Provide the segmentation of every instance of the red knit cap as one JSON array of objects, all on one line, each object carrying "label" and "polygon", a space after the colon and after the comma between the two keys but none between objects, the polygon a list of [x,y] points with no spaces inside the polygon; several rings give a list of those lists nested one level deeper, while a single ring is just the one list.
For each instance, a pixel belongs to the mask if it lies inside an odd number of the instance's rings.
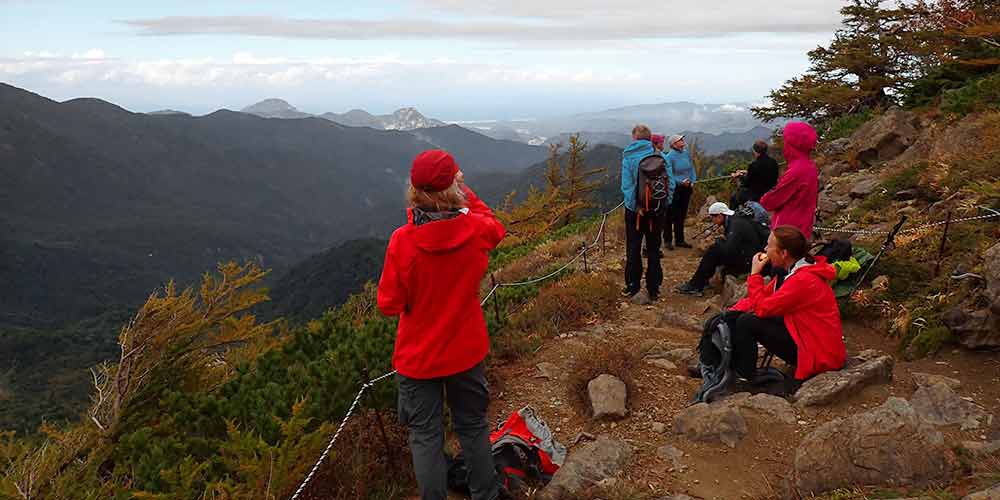
[{"label": "red knit cap", "polygon": [[663,135],[657,134],[653,134],[651,137],[651,141],[653,145],[662,148],[664,145],[665,140],[665,136]]},{"label": "red knit cap", "polygon": [[447,152],[443,150],[428,150],[419,154],[413,161],[410,176],[411,184],[417,189],[428,192],[437,192],[445,190],[451,186],[459,169],[453,157]]}]

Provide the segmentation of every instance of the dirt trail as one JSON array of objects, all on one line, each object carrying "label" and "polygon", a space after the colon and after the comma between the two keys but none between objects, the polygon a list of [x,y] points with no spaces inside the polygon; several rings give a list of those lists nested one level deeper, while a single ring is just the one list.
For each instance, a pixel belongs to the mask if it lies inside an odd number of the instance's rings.
[{"label": "dirt trail", "polygon": [[[673,434],[670,425],[700,385],[700,380],[686,377],[683,365],[672,371],[640,360],[633,372],[635,391],[629,394],[629,417],[616,423],[596,423],[581,413],[570,391],[569,371],[595,348],[636,350],[654,342],[664,346],[694,348],[701,332],[662,320],[666,312],[675,317],[700,318],[708,311],[711,299],[677,295],[672,288],[687,279],[700,258],[695,250],[664,251],[664,282],[660,300],[649,306],[637,306],[624,298],[619,305],[621,314],[617,320],[596,323],[579,331],[562,333],[559,337],[546,340],[539,350],[512,364],[494,367],[491,379],[498,381],[493,390],[492,419],[501,420],[523,405],[532,405],[547,420],[561,442],[570,445],[579,433],[607,434],[632,444],[636,451],[627,470],[625,483],[658,495],[685,493],[702,499],[775,498],[781,495],[781,483],[790,471],[798,442],[821,423],[882,404],[889,395],[909,398],[915,389],[910,373],[915,371],[944,375],[962,380],[960,395],[970,397],[994,415],[1000,415],[1000,364],[995,355],[952,350],[916,362],[904,362],[896,354],[897,339],[892,339],[864,324],[844,323],[849,354],[872,348],[895,355],[897,361],[892,384],[870,387],[843,404],[813,409],[796,409],[798,422],[794,425],[748,420],[751,432],[732,449],[722,445],[699,444]],[[609,241],[605,252],[593,260],[594,272],[611,273],[620,281],[624,252],[620,241]],[[684,453],[680,470],[656,452],[662,445],[672,445]],[[965,432],[945,428],[949,437],[961,440],[997,439],[983,431]],[[551,378],[541,377],[537,365],[546,361],[557,367]],[[660,423],[666,425],[666,432],[653,431]]]}]

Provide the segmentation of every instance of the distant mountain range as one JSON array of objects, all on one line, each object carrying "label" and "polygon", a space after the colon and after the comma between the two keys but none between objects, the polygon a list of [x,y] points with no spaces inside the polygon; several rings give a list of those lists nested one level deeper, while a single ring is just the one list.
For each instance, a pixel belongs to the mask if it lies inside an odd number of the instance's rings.
[{"label": "distant mountain range", "polygon": [[[710,155],[717,155],[732,150],[749,150],[754,141],[759,139],[768,140],[773,136],[774,130],[760,125],[744,132],[725,132],[717,134],[685,130],[679,133],[685,136],[688,143],[697,143],[703,152]],[[579,137],[591,145],[607,144],[625,148],[632,140],[630,134],[610,132],[581,132]],[[545,145],[560,143],[567,146],[570,134],[564,133],[546,139]]]},{"label": "distant mountain range", "polygon": [[344,125],[355,127],[368,127],[380,130],[400,130],[407,131],[425,128],[447,126],[445,122],[425,117],[417,109],[410,107],[401,108],[389,115],[373,115],[363,110],[357,109],[341,114],[329,112],[318,115],[314,115],[300,111],[286,101],[274,98],[270,98],[244,108],[240,112],[252,114],[266,118],[274,118],[291,119],[317,117]]},{"label": "distant mountain range", "polygon": [[[725,138],[717,141],[710,139],[709,135],[742,134],[757,136],[763,133],[764,124],[754,117],[748,104],[698,104],[687,102],[674,102],[648,105],[638,105],[593,112],[533,120],[462,122],[461,125],[496,139],[516,140],[533,144],[543,144],[557,141],[569,134],[581,133],[589,142],[622,145],[635,124],[642,123],[651,127],[655,133],[669,135],[682,132],[707,134],[703,145],[714,154],[736,146],[736,138]],[[750,146],[741,144],[737,147],[741,149]],[[782,123],[774,123],[775,128]],[[715,144],[724,144],[716,148]]]},{"label": "distant mountain range", "polygon": [[404,220],[403,193],[411,160],[422,150],[444,147],[453,153],[472,184],[489,173],[515,173],[546,158],[547,149],[510,141],[498,141],[454,125],[409,131],[348,127],[323,119],[271,120],[244,113],[221,110],[204,116],[134,113],[99,99],[75,99],[61,103],[0,83],[0,229],[0,281],[10,285],[0,288],[0,322],[32,327],[81,319],[113,305],[133,305],[170,277],[189,282],[224,259],[253,259],[279,271],[336,243],[365,237],[384,238]]}]

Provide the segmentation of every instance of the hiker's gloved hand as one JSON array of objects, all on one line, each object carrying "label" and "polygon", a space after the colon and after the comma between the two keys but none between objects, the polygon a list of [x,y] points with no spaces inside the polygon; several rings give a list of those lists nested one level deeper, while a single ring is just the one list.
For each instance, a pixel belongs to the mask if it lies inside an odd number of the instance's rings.
[{"label": "hiker's gloved hand", "polygon": [[456,174],[455,176],[455,180],[459,185],[460,186],[464,186],[464,174],[460,169]]}]

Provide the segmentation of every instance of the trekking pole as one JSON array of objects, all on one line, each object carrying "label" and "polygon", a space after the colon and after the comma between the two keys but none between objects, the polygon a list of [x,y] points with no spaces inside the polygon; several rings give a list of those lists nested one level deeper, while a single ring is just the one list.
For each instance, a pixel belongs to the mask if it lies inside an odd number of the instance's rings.
[{"label": "trekking pole", "polygon": [[492,285],[496,295],[493,299],[494,307],[495,319],[498,326],[501,324],[499,305],[499,291],[497,288],[497,284],[494,273],[491,273],[491,279]]},{"label": "trekking pole", "polygon": [[943,253],[946,247],[946,243],[950,226],[952,219],[952,211],[948,210],[947,216],[939,248],[938,255],[933,276],[936,278],[939,275]]},{"label": "trekking pole", "polygon": [[853,295],[854,293],[880,258],[886,251],[895,246],[894,239],[907,219],[907,215],[903,215],[887,236],[878,253],[861,276],[852,289],[849,295]]}]

